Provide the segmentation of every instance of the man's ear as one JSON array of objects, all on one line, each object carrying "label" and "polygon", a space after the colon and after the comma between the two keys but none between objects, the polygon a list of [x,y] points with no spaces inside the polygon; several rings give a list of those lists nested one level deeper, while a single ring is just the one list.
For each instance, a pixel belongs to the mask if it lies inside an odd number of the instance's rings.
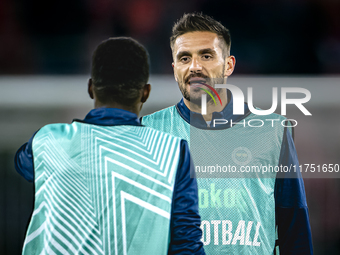
[{"label": "man's ear", "polygon": [[141,102],[144,103],[146,102],[150,94],[151,89],[151,85],[149,84],[145,84],[143,89],[142,94]]},{"label": "man's ear", "polygon": [[91,99],[94,99],[93,90],[93,85],[91,77],[88,82],[88,93]]},{"label": "man's ear", "polygon": [[236,61],[235,57],[231,55],[232,56],[227,57],[225,60],[225,68],[224,77],[226,77],[230,76],[233,72],[235,67]]}]

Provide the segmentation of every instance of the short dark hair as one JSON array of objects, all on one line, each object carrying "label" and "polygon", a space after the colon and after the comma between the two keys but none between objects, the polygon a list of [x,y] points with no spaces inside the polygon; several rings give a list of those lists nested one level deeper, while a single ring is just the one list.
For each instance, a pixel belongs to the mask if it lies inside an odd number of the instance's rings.
[{"label": "short dark hair", "polygon": [[174,25],[172,29],[172,34],[170,38],[170,45],[172,50],[173,50],[176,39],[180,36],[189,32],[211,32],[217,34],[223,44],[224,41],[226,45],[221,45],[223,52],[224,56],[228,56],[230,53],[231,40],[229,30],[226,28],[219,22],[215,20],[211,17],[207,15],[200,13],[187,13],[182,16]]},{"label": "short dark hair", "polygon": [[147,50],[137,41],[128,37],[117,37],[115,38],[110,38],[102,42],[95,50],[92,57],[92,63],[91,76],[95,92],[98,100],[103,103],[116,102],[125,105],[130,105],[138,98],[140,91],[148,81],[149,77],[149,63]]}]

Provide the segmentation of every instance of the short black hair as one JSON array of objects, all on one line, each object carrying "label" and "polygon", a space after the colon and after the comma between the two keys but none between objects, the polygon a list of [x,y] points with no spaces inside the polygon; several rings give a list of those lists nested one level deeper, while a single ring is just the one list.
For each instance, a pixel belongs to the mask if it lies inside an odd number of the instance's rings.
[{"label": "short black hair", "polygon": [[116,37],[114,38],[110,38],[102,42],[95,50],[92,57],[92,62],[91,77],[95,92],[98,100],[103,103],[117,102],[124,105],[131,105],[138,98],[140,91],[148,81],[149,77],[149,68],[148,53],[144,46],[132,38],[128,37]]},{"label": "short black hair", "polygon": [[200,13],[187,13],[182,16],[174,25],[172,29],[172,34],[170,38],[170,45],[172,50],[173,50],[176,39],[180,36],[189,32],[211,32],[217,34],[223,44],[221,47],[223,51],[224,56],[229,56],[231,43],[230,33],[228,29],[224,27],[221,23],[215,20],[211,17],[207,15]]}]

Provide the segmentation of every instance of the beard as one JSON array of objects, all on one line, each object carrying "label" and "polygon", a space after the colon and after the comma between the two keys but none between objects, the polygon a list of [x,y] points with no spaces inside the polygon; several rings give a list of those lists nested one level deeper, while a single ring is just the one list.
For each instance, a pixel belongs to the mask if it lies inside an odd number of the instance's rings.
[{"label": "beard", "polygon": [[[196,77],[203,78],[206,80],[205,84],[209,85],[214,88],[215,88],[215,84],[224,84],[225,82],[225,78],[223,77],[224,71],[225,70],[215,78],[210,78],[207,76],[203,74],[199,73],[191,74],[181,82],[178,82],[179,88],[182,94],[183,98],[184,98],[191,103],[198,105],[201,105],[201,97],[204,92],[200,89],[197,87],[190,87],[190,93],[187,88],[187,84],[189,83],[190,79]],[[202,87],[205,87],[214,97],[216,100],[217,96],[210,89],[206,87],[202,83]],[[209,96],[207,98],[207,104],[209,104],[213,103],[213,99]],[[219,95],[222,90],[224,89],[220,88],[217,88],[216,91]]]}]

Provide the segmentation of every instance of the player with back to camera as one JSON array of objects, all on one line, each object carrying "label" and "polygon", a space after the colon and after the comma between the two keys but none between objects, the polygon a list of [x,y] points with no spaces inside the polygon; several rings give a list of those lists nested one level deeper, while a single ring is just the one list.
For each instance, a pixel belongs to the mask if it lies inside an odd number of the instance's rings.
[{"label": "player with back to camera", "polygon": [[137,116],[150,92],[148,59],[146,49],[134,39],[121,37],[104,40],[95,50],[92,60],[92,73],[88,85],[88,93],[93,100],[95,108],[88,113],[84,120],[75,120],[70,124],[52,124],[44,126],[33,135],[31,139],[18,150],[15,157],[15,169],[26,179],[35,184],[35,195],[34,210],[28,228],[23,249],[23,254],[113,254],[204,254],[203,245],[201,241],[200,217],[198,213],[198,200],[196,179],[190,177],[192,164],[187,142],[181,139],[154,129],[142,126]]}]

